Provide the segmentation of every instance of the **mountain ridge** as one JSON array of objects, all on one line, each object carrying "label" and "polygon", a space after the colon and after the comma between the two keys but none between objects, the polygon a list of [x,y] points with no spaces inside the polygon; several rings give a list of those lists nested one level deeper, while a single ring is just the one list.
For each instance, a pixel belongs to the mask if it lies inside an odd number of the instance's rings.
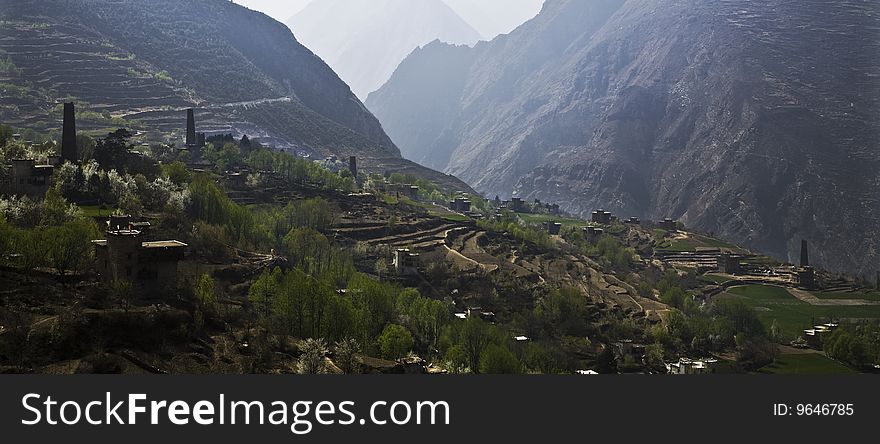
[{"label": "mountain ridge", "polygon": [[[481,192],[560,203],[566,210],[583,215],[599,207],[646,218],[676,217],[694,228],[723,236],[781,257],[795,258],[802,237],[814,242],[817,261],[833,268],[872,274],[869,262],[878,257],[878,151],[871,143],[878,133],[878,120],[871,114],[880,102],[877,67],[869,56],[880,53],[872,36],[879,32],[877,8],[868,2],[806,2],[798,7],[781,2],[718,2],[710,5],[688,0],[578,2],[566,0],[550,0],[539,15],[510,34],[468,49],[443,48],[432,43],[405,60],[390,81],[365,102],[406,156],[460,177]],[[458,81],[440,85],[433,96],[410,100],[415,91],[435,86],[406,75],[453,62],[459,69],[446,75]],[[443,115],[431,114],[425,100],[437,100]],[[580,23],[593,23],[579,28],[565,27],[566,19],[576,17]],[[431,125],[412,126],[430,115]],[[850,233],[846,228],[854,223],[862,232]]]},{"label": "mountain ridge", "polygon": [[263,14],[226,1],[200,0],[183,3],[166,0],[151,2],[93,0],[30,2],[15,0],[3,0],[0,17],[3,21],[0,51],[12,68],[0,74],[0,81],[4,86],[4,102],[0,109],[0,121],[17,126],[48,132],[58,127],[56,108],[61,101],[74,101],[78,103],[80,129],[99,134],[123,125],[145,132],[149,138],[181,144],[184,118],[181,110],[195,107],[199,130],[214,134],[223,133],[248,134],[278,148],[319,157],[357,155],[364,158],[363,166],[382,165],[390,170],[417,171],[458,189],[469,189],[466,185],[448,176],[429,171],[400,158],[398,150],[379,123],[336,74],[313,53],[299,43],[287,27]]}]

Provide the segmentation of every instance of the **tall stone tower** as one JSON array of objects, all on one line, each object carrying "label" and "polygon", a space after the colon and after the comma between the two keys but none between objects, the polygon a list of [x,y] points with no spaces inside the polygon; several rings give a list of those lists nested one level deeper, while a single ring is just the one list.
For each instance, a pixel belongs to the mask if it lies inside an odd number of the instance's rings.
[{"label": "tall stone tower", "polygon": [[349,161],[349,170],[356,181],[358,176],[357,157],[355,156],[350,156]]},{"label": "tall stone tower", "polygon": [[187,147],[193,147],[197,146],[198,142],[196,133],[195,128],[194,113],[194,109],[187,109],[187,117],[186,138],[185,143]]},{"label": "tall stone tower", "polygon": [[78,160],[78,152],[76,139],[75,110],[74,103],[64,103],[61,155],[64,161],[75,162]]},{"label": "tall stone tower", "polygon": [[801,247],[801,252],[800,267],[806,267],[810,265],[809,261],[808,244],[807,240],[802,240]]}]

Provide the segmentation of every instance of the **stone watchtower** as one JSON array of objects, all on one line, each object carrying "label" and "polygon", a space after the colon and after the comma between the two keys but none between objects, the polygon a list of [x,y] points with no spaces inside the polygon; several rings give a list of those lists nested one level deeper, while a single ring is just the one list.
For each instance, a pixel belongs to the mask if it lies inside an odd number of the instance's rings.
[{"label": "stone watchtower", "polygon": [[349,170],[354,178],[356,181],[358,177],[358,175],[357,156],[350,156],[349,161]]},{"label": "stone watchtower", "polygon": [[194,109],[187,109],[187,120],[185,145],[189,148],[197,147],[198,141],[195,129],[194,113]]},{"label": "stone watchtower", "polygon": [[137,266],[139,262],[139,256],[142,244],[142,239],[141,232],[136,230],[121,229],[107,232],[107,247],[108,256],[107,273],[115,280],[120,280],[133,281],[137,276]]},{"label": "stone watchtower", "polygon": [[76,137],[75,112],[74,103],[64,103],[63,108],[63,123],[62,138],[61,155],[63,160],[73,163],[78,160],[78,151]]},{"label": "stone watchtower", "polygon": [[809,261],[808,244],[808,240],[802,240],[801,245],[801,252],[800,267],[807,267],[810,265]]}]

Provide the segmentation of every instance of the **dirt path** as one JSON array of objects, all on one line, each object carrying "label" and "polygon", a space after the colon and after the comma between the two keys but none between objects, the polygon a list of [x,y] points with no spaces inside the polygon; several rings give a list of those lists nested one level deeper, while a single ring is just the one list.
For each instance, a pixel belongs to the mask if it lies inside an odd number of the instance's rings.
[{"label": "dirt path", "polygon": [[796,298],[811,305],[822,306],[876,306],[880,305],[880,301],[872,301],[856,299],[821,299],[806,291],[795,288],[785,288],[789,293]]}]

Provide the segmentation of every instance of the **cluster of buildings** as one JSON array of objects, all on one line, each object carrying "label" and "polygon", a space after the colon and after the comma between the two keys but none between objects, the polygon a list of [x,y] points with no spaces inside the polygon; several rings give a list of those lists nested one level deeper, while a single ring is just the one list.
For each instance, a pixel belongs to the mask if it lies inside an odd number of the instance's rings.
[{"label": "cluster of buildings", "polygon": [[472,201],[465,196],[455,196],[454,200],[450,201],[448,206],[450,210],[455,211],[461,213],[470,213],[471,211]]},{"label": "cluster of buildings", "polygon": [[839,326],[839,324],[833,323],[824,323],[826,324],[817,325],[812,328],[803,330],[803,338],[806,342],[807,346],[817,349],[822,349],[824,339],[836,330]]},{"label": "cluster of buildings", "polygon": [[717,367],[719,361],[715,358],[699,359],[680,358],[678,362],[670,363],[666,363],[667,372],[670,374],[688,375],[707,374],[714,373]]},{"label": "cluster of buildings", "polygon": [[561,215],[561,207],[557,204],[543,203],[538,199],[536,199],[530,204],[520,197],[512,197],[511,200],[500,200],[500,198],[496,196],[495,201],[495,206],[500,209],[507,209],[513,212],[520,213],[546,213],[552,215]]},{"label": "cluster of buildings", "polygon": [[76,138],[75,109],[74,103],[63,103],[63,122],[61,156],[49,156],[46,162],[39,162],[34,159],[10,159],[10,174],[5,183],[0,183],[0,194],[25,195],[31,197],[43,196],[51,185],[51,178],[56,168],[66,161],[74,163],[78,161],[78,151]]}]

